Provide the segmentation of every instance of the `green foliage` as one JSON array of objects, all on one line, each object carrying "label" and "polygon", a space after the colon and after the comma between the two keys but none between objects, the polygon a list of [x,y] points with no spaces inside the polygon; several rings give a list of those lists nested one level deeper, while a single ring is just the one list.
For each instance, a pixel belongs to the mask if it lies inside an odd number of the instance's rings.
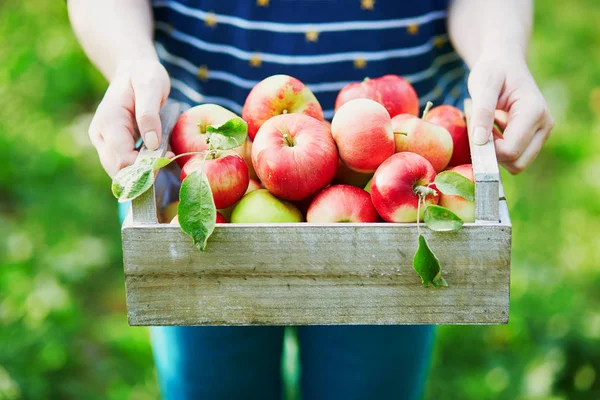
[{"label": "green foliage", "polygon": [[[157,390],[147,329],[127,326],[119,230],[115,200],[109,191],[110,180],[102,170],[86,133],[91,114],[103,93],[105,82],[89,64],[76,42],[68,24],[64,2],[6,0],[0,3],[0,147],[4,158],[0,171],[0,399],[81,399],[157,399]],[[600,40],[600,2],[587,0],[540,0],[536,2],[536,25],[529,62],[554,114],[557,125],[540,158],[524,173],[516,177],[503,175],[513,226],[513,246],[510,323],[502,326],[451,326],[438,328],[437,345],[425,399],[473,400],[486,399],[600,399],[600,229]],[[297,367],[287,361],[285,371],[297,371]],[[285,347],[297,350],[290,335]],[[290,385],[298,381],[287,377]]]},{"label": "green foliage", "polygon": [[431,250],[424,236],[420,234],[418,237],[418,248],[414,256],[413,265],[416,272],[418,273],[422,280],[422,285],[426,287],[431,285],[436,288],[441,287],[447,287],[448,285],[441,273],[441,268],[439,260]]},{"label": "green foliage", "polygon": [[183,231],[193,239],[193,243],[197,246],[199,250],[204,251],[208,240],[215,228],[217,211],[215,205],[210,185],[207,177],[202,167],[186,177],[182,183],[180,191],[180,202],[178,206],[179,223]]}]

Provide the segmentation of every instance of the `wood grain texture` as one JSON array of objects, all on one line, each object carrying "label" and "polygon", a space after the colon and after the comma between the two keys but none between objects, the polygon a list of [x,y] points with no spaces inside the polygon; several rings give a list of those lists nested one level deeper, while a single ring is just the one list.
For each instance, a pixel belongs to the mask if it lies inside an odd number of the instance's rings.
[{"label": "wood grain texture", "polygon": [[485,145],[475,145],[472,140],[472,127],[470,123],[472,107],[472,103],[471,99],[466,99],[464,103],[464,107],[469,134],[472,163],[475,181],[476,221],[498,221],[499,213],[497,200],[499,197],[499,188],[500,174],[493,139],[491,135],[488,141]]},{"label": "wood grain texture", "polygon": [[421,229],[442,262],[443,273],[450,286],[443,289],[424,288],[412,267],[412,260],[417,244],[416,224],[302,224],[223,225],[216,228],[205,253],[200,253],[178,227],[166,224],[153,226],[131,225],[123,228],[125,274],[130,325],[299,325],[322,324],[492,324],[508,322],[508,308],[511,228],[509,224],[468,224],[458,233],[437,233]]},{"label": "wood grain texture", "polygon": [[[164,156],[169,145],[170,135],[173,128],[181,112],[181,107],[179,103],[174,101],[169,100],[163,106],[160,111],[160,117],[162,125],[162,137],[161,142],[157,150],[152,151],[148,149],[143,145],[139,153],[138,157],[160,157]],[[131,211],[133,220],[137,223],[148,224],[155,224],[158,222],[156,200],[156,195],[154,185],[148,191],[132,201]]]}]

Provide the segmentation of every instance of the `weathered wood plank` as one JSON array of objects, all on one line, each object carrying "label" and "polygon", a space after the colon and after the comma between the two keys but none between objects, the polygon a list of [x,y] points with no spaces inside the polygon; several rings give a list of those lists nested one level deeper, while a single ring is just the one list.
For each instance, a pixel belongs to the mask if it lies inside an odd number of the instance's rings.
[{"label": "weathered wood plank", "polygon": [[475,201],[476,207],[476,221],[498,221],[499,213],[497,200],[499,197],[499,183],[500,177],[498,164],[493,139],[490,134],[488,142],[484,145],[475,145],[472,140],[473,133],[470,125],[472,102],[469,98],[464,102],[464,107],[469,133],[471,155],[476,189]]},{"label": "weathered wood plank", "polygon": [[[151,151],[143,145],[139,153],[138,157],[146,156],[159,157],[164,156],[169,145],[170,134],[176,122],[181,111],[181,107],[179,103],[174,101],[169,100],[163,106],[160,111],[160,117],[162,125],[162,140],[157,150]],[[155,224],[158,222],[157,213],[155,189],[153,185],[148,191],[132,201],[131,212],[134,223],[151,224]]]},{"label": "weathered wood plank", "polygon": [[484,225],[468,224],[461,232],[441,234],[422,229],[442,262],[444,276],[451,287],[437,290],[421,287],[419,278],[412,268],[412,259],[416,246],[416,226],[412,224],[343,224],[331,225],[293,224],[270,226],[234,225],[218,227],[211,238],[207,252],[201,254],[175,225],[131,226],[123,228],[125,272],[130,325],[216,325],[389,324],[477,324],[506,323],[508,316],[508,302],[511,228],[508,223]]}]

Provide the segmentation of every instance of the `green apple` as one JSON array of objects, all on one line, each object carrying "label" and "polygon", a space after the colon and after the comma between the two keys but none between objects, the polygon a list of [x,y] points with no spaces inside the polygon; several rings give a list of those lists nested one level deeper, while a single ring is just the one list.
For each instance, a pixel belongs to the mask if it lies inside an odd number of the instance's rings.
[{"label": "green apple", "polygon": [[302,214],[295,206],[288,202],[279,199],[273,195],[266,189],[258,189],[247,194],[235,205],[231,217],[231,223],[274,223],[297,222],[302,222],[303,218]]}]

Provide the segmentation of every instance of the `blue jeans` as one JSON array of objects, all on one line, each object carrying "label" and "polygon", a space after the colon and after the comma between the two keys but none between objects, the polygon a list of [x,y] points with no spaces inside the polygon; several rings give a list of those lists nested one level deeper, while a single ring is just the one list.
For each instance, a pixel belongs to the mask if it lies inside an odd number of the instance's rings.
[{"label": "blue jeans", "polygon": [[[433,347],[434,327],[430,325],[409,326],[302,326],[297,328],[301,368],[300,389],[303,398],[312,400],[391,399],[414,400],[421,397]],[[265,400],[282,398],[281,362],[284,328],[279,326],[241,327],[214,326],[210,327],[151,327],[151,338],[160,389],[163,398],[171,400],[204,399],[226,399]],[[122,222],[129,205],[120,203],[119,214]]]}]

